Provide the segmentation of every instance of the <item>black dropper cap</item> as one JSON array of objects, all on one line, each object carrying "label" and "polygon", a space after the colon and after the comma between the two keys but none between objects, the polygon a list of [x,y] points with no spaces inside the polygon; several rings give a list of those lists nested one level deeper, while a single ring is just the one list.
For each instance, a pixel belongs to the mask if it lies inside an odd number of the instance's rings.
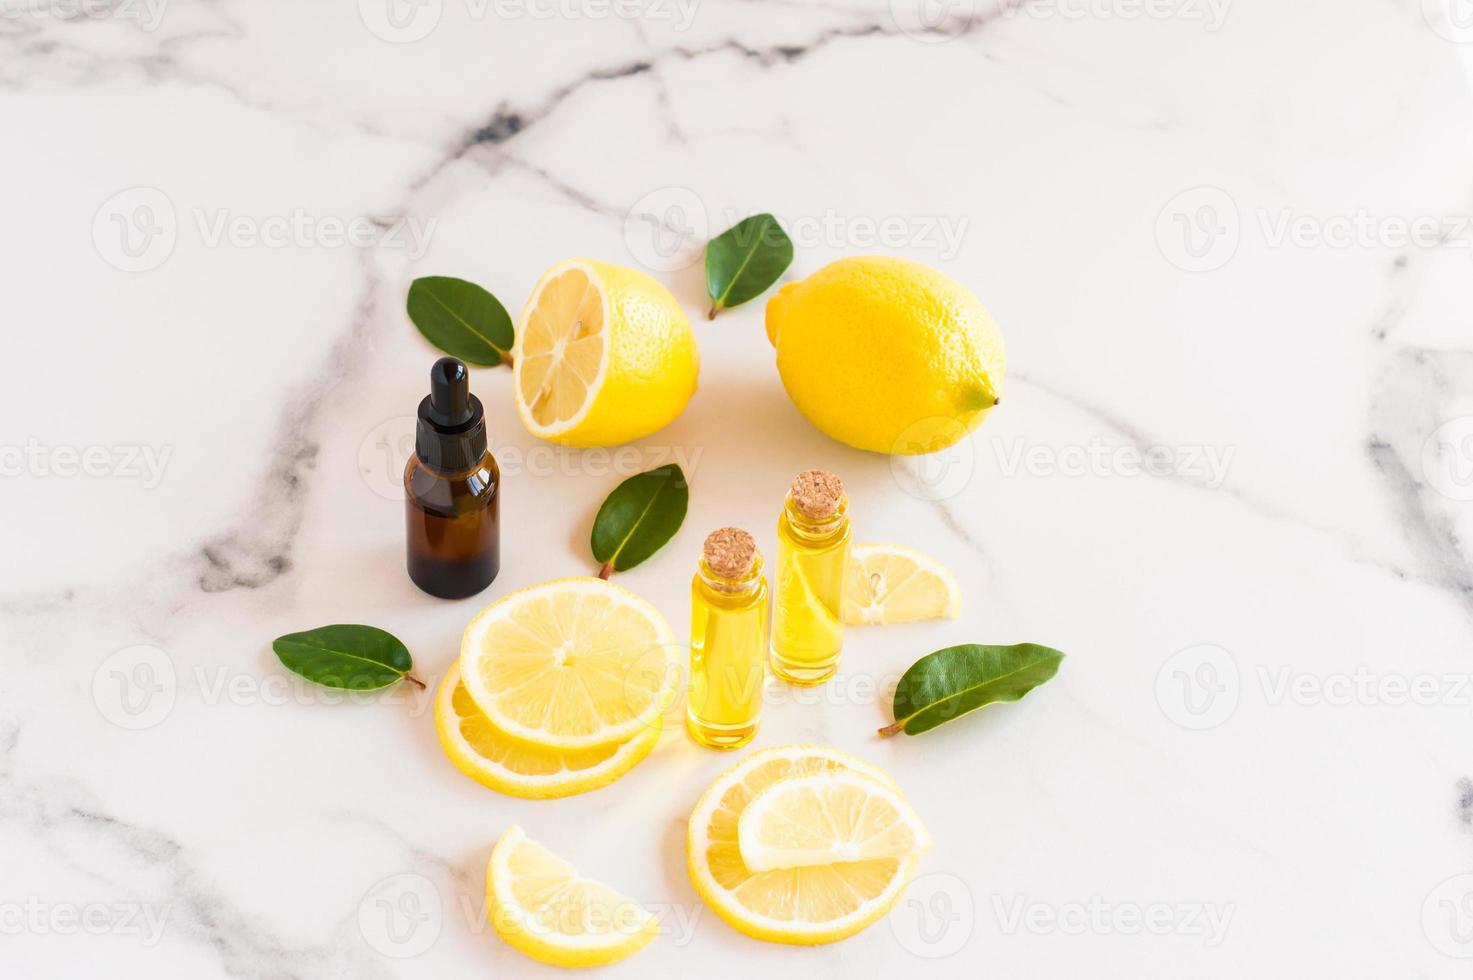
[{"label": "black dropper cap", "polygon": [[487,448],[483,405],[469,390],[469,371],[463,362],[453,357],[443,357],[435,362],[430,371],[431,393],[419,404],[416,443],[416,454],[424,464],[436,470],[453,473],[470,469],[480,460]]}]

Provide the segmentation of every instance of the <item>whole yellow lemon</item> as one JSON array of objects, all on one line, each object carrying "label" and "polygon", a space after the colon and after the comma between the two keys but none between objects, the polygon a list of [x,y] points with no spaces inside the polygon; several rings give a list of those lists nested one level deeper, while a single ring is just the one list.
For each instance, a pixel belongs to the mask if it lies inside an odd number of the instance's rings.
[{"label": "whole yellow lemon", "polygon": [[797,407],[816,427],[833,438],[859,449],[888,454],[932,453],[955,443],[980,423],[999,400],[1006,362],[1002,333],[975,295],[951,278],[923,264],[895,257],[852,257],[833,262],[806,279],[786,285],[769,300],[766,310],[766,333],[776,349],[778,369],[785,389]]}]

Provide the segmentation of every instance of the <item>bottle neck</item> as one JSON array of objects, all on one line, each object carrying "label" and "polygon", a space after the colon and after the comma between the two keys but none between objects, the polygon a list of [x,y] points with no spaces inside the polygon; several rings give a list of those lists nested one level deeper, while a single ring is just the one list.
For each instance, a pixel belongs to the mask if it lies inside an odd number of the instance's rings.
[{"label": "bottle neck", "polygon": [[483,408],[479,400],[471,394],[468,398],[469,409],[466,418],[453,424],[442,421],[429,396],[422,400],[417,413],[416,442],[416,455],[425,466],[441,474],[456,474],[476,469],[487,450],[488,445]]},{"label": "bottle neck", "polygon": [[847,497],[842,497],[837,508],[833,514],[821,519],[810,518],[797,508],[790,492],[785,501],[784,515],[792,531],[800,537],[807,539],[821,539],[831,537],[843,531],[848,522],[847,509]]},{"label": "bottle neck", "polygon": [[758,592],[762,583],[762,560],[760,554],[754,557],[752,565],[746,574],[738,578],[732,578],[721,575],[713,570],[703,558],[698,565],[698,575],[703,585],[715,592],[737,598],[751,597]]},{"label": "bottle neck", "polygon": [[465,481],[490,468],[487,463],[487,458],[491,455],[487,450],[469,466],[455,470],[446,470],[431,465],[416,453],[413,461],[418,469],[423,471],[438,480],[453,482]]}]

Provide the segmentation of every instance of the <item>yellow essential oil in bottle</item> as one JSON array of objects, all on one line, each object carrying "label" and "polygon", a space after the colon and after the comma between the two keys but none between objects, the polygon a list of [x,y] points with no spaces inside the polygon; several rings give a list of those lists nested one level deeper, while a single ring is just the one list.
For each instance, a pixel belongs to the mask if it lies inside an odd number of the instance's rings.
[{"label": "yellow essential oil in bottle", "polygon": [[835,674],[843,642],[842,603],[851,542],[850,525],[842,481],[835,475],[819,469],[802,472],[793,481],[779,520],[775,596],[771,642],[771,668],[776,675],[793,684],[808,685],[822,683]]},{"label": "yellow essential oil in bottle", "polygon": [[730,749],[746,744],[756,734],[761,710],[767,626],[767,585],[762,573],[762,558],[751,535],[739,528],[721,528],[707,537],[699,567],[692,583],[691,655],[687,726],[693,740],[708,747]]}]

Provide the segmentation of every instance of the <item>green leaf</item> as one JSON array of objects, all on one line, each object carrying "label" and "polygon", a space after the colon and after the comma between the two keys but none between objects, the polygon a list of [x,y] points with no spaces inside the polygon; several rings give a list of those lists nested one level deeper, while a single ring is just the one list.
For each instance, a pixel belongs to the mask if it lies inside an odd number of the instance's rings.
[{"label": "green leaf", "polygon": [[991,703],[1017,700],[1054,676],[1065,655],[1060,651],[1040,645],[1027,643],[1010,646],[967,644],[941,649],[920,659],[907,670],[898,683],[893,700],[894,724],[880,730],[881,735],[891,735],[903,730],[906,734],[915,735]]},{"label": "green leaf", "polygon": [[602,566],[600,577],[607,578],[610,570],[624,571],[643,562],[672,538],[682,524],[687,511],[689,491],[685,475],[677,464],[671,463],[631,477],[622,482],[605,500],[595,518],[591,538],[592,555]]},{"label": "green leaf", "polygon": [[706,272],[708,293],[713,303],[707,318],[713,318],[718,310],[737,306],[756,297],[776,282],[791,263],[794,255],[793,243],[773,215],[764,213],[746,218],[709,242],[706,249]]},{"label": "green leaf", "polygon": [[[384,688],[404,678],[412,668],[412,658],[404,644],[387,631],[365,625],[337,624],[282,636],[273,641],[273,650],[286,668],[324,687],[349,690],[368,691]],[[423,686],[419,681],[411,677],[410,681]]]},{"label": "green leaf", "polygon": [[414,280],[409,289],[406,308],[408,315],[425,338],[437,348],[468,363],[483,366],[494,366],[509,360],[515,333],[511,317],[501,303],[485,289],[471,282],[449,277],[424,277]]}]

